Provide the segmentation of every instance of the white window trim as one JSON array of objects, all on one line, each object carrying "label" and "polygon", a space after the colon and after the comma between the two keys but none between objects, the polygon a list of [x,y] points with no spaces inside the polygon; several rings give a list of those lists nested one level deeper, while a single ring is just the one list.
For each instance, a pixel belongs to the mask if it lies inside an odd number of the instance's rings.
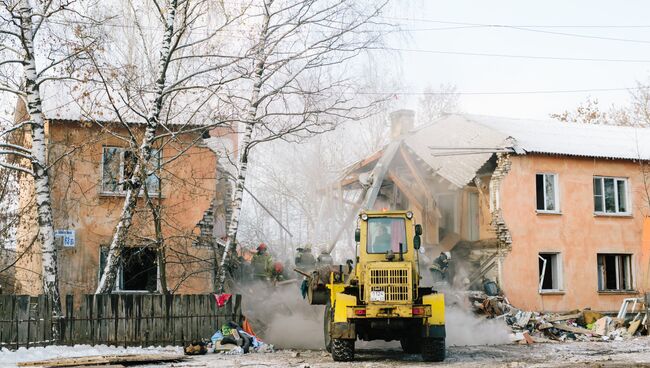
[{"label": "white window trim", "polygon": [[[160,265],[156,261],[156,290],[152,292],[147,290],[124,290],[120,288],[123,283],[123,269],[122,264],[118,264],[118,270],[117,270],[115,283],[113,287],[113,292],[117,293],[126,294],[155,294],[160,292],[161,288]],[[98,267],[97,277],[97,281],[99,284],[103,270]],[[99,246],[99,254],[100,260],[103,246]],[[108,246],[105,246],[108,250]],[[101,266],[101,263],[97,266]]]},{"label": "white window trim", "polygon": [[[123,147],[106,145],[107,146],[102,146],[102,156],[100,164],[100,195],[105,196],[124,196],[127,192],[123,189],[119,189],[116,191],[111,191],[105,190],[104,185],[104,162],[105,158],[104,155],[105,149],[110,148],[114,148],[120,150],[119,157],[120,161],[119,166],[119,182],[122,183],[124,182],[124,161],[125,163],[124,154],[127,149]],[[156,175],[159,181],[158,186],[158,190],[153,192],[148,193],[151,197],[155,196],[157,197],[161,194],[160,191],[162,185],[160,175],[155,173],[149,175]],[[145,192],[141,189],[138,195],[143,196]],[[124,188],[121,184],[119,188]],[[160,159],[162,165],[162,156]],[[146,180],[145,183],[146,186]]]},{"label": "white window trim", "polygon": [[[601,198],[603,211],[596,211],[594,207],[594,215],[601,216],[632,216],[631,207],[631,199],[630,182],[629,178],[624,177],[620,177],[604,176],[594,175],[592,179],[592,184],[594,179],[600,179],[601,193],[602,193]],[[615,196],[614,194],[615,204],[615,208],[616,212],[606,212],[605,195],[604,179],[614,179]],[[616,184],[619,179],[625,182],[626,212],[618,212],[619,205],[618,192],[618,187]],[[595,200],[593,193],[592,195],[592,200]]]},{"label": "white window trim", "polygon": [[123,281],[123,266],[119,264],[116,281],[114,289],[115,292],[123,293],[146,294],[152,294],[159,293],[161,289],[160,276],[160,267],[156,261],[156,290],[152,291],[144,290],[128,290],[122,289]]},{"label": "white window trim", "polygon": [[[553,175],[554,184],[554,192],[555,210],[537,209],[537,198],[535,198],[535,204],[536,212],[538,213],[557,214],[561,214],[561,210],[559,182],[559,174],[551,172],[537,172],[536,175],[542,175],[543,179],[543,183],[542,184],[543,190],[542,192],[544,197],[543,200],[544,205],[546,208],[546,193],[545,189],[546,183],[546,175]],[[535,187],[535,197],[537,191]]]},{"label": "white window trim", "polygon": [[[625,293],[636,292],[636,279],[635,275],[636,269],[633,261],[634,255],[633,253],[628,253],[609,252],[605,253],[597,253],[597,258],[600,256],[614,256],[616,257],[627,256],[628,262],[624,262],[625,264],[625,268],[627,269],[630,288],[620,288],[619,269],[619,262],[615,262],[615,269],[617,289],[609,289],[601,288],[600,284],[597,285],[597,291],[600,293]],[[606,283],[605,279],[602,279],[603,287]],[[601,272],[600,271],[597,267],[597,272]],[[598,268],[598,262],[597,265]]]},{"label": "white window trim", "polygon": [[[557,283],[558,287],[551,289],[543,289],[541,285],[542,285],[542,281],[540,276],[538,288],[538,292],[541,294],[551,293],[560,293],[564,292],[563,281],[564,283],[563,272],[563,261],[561,252],[551,251],[545,251],[543,252],[538,252],[538,258],[541,258],[542,255],[555,255],[557,264]],[[551,266],[547,263],[545,272],[548,272],[549,266]]]}]

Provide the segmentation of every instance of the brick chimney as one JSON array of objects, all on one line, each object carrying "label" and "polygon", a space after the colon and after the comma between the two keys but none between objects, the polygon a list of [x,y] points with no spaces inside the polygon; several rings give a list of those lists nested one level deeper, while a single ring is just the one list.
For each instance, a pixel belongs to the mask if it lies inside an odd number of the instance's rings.
[{"label": "brick chimney", "polygon": [[413,129],[414,125],[414,118],[415,114],[413,110],[401,109],[390,113],[391,139],[395,139],[401,136],[406,134]]}]

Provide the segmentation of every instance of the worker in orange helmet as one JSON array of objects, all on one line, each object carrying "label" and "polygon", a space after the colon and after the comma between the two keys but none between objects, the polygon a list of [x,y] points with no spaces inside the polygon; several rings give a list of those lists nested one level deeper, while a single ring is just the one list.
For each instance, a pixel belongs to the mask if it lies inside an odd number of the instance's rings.
[{"label": "worker in orange helmet", "polygon": [[272,259],[270,255],[267,250],[267,246],[265,243],[261,243],[257,248],[257,253],[252,257],[251,264],[253,268],[253,275],[255,280],[259,280],[266,281],[270,280],[272,273]]},{"label": "worker in orange helmet", "polygon": [[275,262],[273,265],[271,273],[271,280],[272,282],[283,281],[284,279],[284,274],[283,276],[284,270],[284,265],[280,262]]}]

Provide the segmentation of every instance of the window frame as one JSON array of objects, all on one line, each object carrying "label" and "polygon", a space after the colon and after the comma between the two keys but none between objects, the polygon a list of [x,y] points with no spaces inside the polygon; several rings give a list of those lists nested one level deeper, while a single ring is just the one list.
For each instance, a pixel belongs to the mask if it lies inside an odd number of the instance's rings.
[{"label": "window frame", "polygon": [[[635,292],[635,284],[633,254],[631,253],[597,253],[597,291],[601,293],[626,293]],[[606,272],[601,275],[600,262],[601,257],[605,257],[607,256],[611,256],[615,257],[615,270],[617,289],[610,289],[606,288],[607,284],[606,277]],[[624,285],[622,289],[620,284],[621,284],[619,268],[621,264],[623,265],[625,274],[625,283],[630,286]],[[623,257],[621,262],[617,261],[619,257]]]},{"label": "window frame", "polygon": [[[552,172],[537,172],[535,175],[535,208],[537,213],[557,214],[561,214],[561,208],[559,188],[559,174]],[[555,209],[551,210],[546,209],[547,198],[545,189],[548,175],[553,175],[553,190]],[[542,191],[543,197],[544,209],[537,208],[537,178],[538,174],[542,176]]]},{"label": "window frame", "polygon": [[[123,289],[124,280],[123,269],[123,260],[120,260],[113,289],[113,293],[132,294],[159,294],[161,290],[160,277],[160,265],[156,262],[156,291],[142,290],[127,290]],[[108,253],[109,249],[109,245],[100,245],[99,250],[99,257],[97,277],[97,284],[101,279],[104,269],[102,266],[102,256],[106,257]],[[105,255],[103,254],[105,251]],[[105,264],[103,265],[105,268]]]},{"label": "window frame", "polygon": [[[592,179],[592,189],[593,207],[594,215],[601,216],[632,216],[631,207],[631,199],[630,182],[629,178],[625,177],[604,176],[598,175],[594,175]],[[614,184],[614,204],[615,212],[607,212],[606,204],[605,181],[607,179],[612,179]],[[625,184],[625,212],[619,211],[619,196],[618,183],[623,181]],[[596,211],[596,206],[595,181],[600,180],[600,198],[602,211]]]},{"label": "window frame", "polygon": [[[102,155],[100,165],[100,178],[101,182],[100,187],[100,194],[104,196],[121,196],[125,195],[126,191],[124,188],[125,154],[128,150],[127,148],[118,146],[104,145],[102,148]],[[115,149],[119,151],[119,168],[118,179],[120,184],[116,185],[119,187],[116,191],[107,190],[104,186],[105,168],[105,151],[108,149]],[[149,196],[160,196],[162,189],[162,182],[160,174],[162,159],[162,149],[156,148],[152,148],[152,160],[155,160],[157,155],[157,167],[155,171],[148,175],[143,184],[147,186],[148,180],[153,175],[157,180],[157,187],[155,191],[148,192]],[[142,187],[138,195],[140,196],[144,196],[144,190]]]},{"label": "window frame", "polygon": [[543,283],[543,279],[541,279],[541,275],[538,269],[538,291],[540,294],[555,293],[564,293],[564,288],[563,265],[562,253],[557,251],[541,251],[537,254],[539,260],[544,255],[549,255],[555,257],[555,264],[550,264],[547,262],[545,270],[545,274],[549,270],[555,270],[555,278],[557,287],[548,289],[542,288]]},{"label": "window frame", "polygon": [[[367,219],[366,234],[366,240],[365,253],[369,255],[379,255],[386,254],[387,251],[381,252],[371,252],[369,248],[370,248],[371,243],[374,243],[375,239],[370,240],[370,229],[371,221],[379,219],[401,220],[403,227],[404,242],[403,245],[404,246],[402,254],[406,254],[409,252],[408,245],[407,233],[406,224],[406,220],[402,218],[398,217],[371,217]],[[392,251],[392,247],[388,249]]]}]

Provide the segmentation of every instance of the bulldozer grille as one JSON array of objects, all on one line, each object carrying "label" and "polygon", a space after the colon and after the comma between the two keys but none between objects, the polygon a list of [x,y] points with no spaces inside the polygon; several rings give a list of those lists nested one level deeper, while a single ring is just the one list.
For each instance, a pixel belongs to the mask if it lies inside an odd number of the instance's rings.
[{"label": "bulldozer grille", "polygon": [[371,291],[383,291],[385,296],[384,302],[409,302],[411,299],[411,295],[410,268],[388,269],[378,268],[380,269],[369,269],[368,297],[365,300],[370,301],[369,295]]}]

